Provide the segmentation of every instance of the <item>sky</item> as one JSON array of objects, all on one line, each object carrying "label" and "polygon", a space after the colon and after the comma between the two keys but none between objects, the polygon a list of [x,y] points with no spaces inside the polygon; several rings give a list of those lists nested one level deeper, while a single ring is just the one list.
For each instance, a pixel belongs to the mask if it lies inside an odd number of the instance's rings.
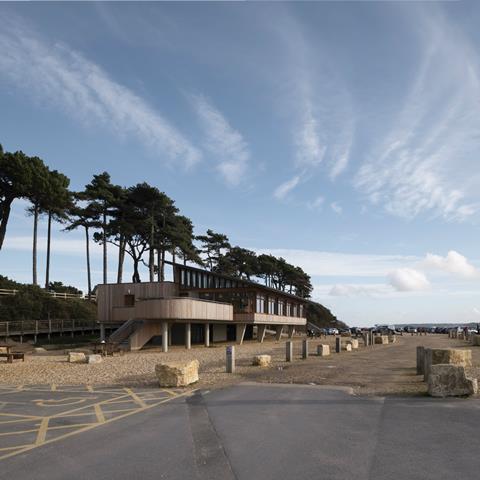
[{"label": "sky", "polygon": [[[80,190],[94,175],[107,169],[115,183],[127,186],[146,181],[173,197],[182,213],[193,220],[197,235],[209,228],[227,234],[232,244],[283,257],[312,275],[313,296],[349,325],[411,323],[480,322],[480,275],[479,234],[480,206],[480,30],[480,3],[466,2],[118,3],[0,3],[0,142],[5,149],[38,156],[71,179],[71,189]],[[15,201],[0,259],[0,274],[24,282],[31,282],[32,218],[25,214],[27,202]],[[62,232],[63,225],[54,225],[51,279],[86,288],[83,232]],[[46,221],[40,220],[40,282],[44,271]],[[93,283],[101,282],[101,251],[93,246]],[[115,280],[115,251],[109,251],[110,282]]]}]

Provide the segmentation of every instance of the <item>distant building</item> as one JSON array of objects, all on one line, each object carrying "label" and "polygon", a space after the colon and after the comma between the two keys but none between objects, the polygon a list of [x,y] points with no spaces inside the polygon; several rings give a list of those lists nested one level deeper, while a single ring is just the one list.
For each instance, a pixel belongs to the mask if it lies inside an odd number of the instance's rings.
[{"label": "distant building", "polygon": [[278,339],[286,329],[291,337],[296,327],[306,325],[305,299],[250,281],[227,276],[197,268],[173,263],[173,281],[112,284],[102,284],[97,286],[98,319],[103,330],[116,325],[122,324],[110,337],[113,341],[128,343],[131,350],[138,350],[154,337],[161,337],[163,347],[166,352],[169,345],[184,345],[189,349],[192,344],[203,344],[207,346],[212,342],[235,341],[240,344],[246,339],[253,338],[253,327],[257,326],[257,340],[263,341],[266,327],[270,326],[276,330]]}]

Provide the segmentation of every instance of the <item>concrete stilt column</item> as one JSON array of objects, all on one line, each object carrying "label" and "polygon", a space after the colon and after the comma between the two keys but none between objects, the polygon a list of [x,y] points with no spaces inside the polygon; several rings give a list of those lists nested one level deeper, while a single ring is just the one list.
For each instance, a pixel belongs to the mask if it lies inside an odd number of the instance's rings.
[{"label": "concrete stilt column", "polygon": [[276,334],[275,339],[277,342],[281,340],[281,336],[283,332],[284,326],[282,325],[278,326],[276,326]]},{"label": "concrete stilt column", "polygon": [[287,341],[286,344],[286,361],[288,362],[292,362],[293,360],[293,342],[291,341]]},{"label": "concrete stilt column", "polygon": [[185,345],[186,349],[191,349],[191,323],[186,323],[185,328]]},{"label": "concrete stilt column", "polygon": [[290,339],[293,338],[295,331],[295,326],[291,325],[289,325],[288,330],[288,336]]},{"label": "concrete stilt column", "polygon": [[336,353],[340,353],[341,351],[341,343],[342,345],[341,337],[336,337],[335,349]]},{"label": "concrete stilt column", "polygon": [[266,325],[258,325],[258,329],[257,338],[258,342],[263,343],[265,335],[266,327]]},{"label": "concrete stilt column", "polygon": [[170,323],[168,326],[168,346],[171,346],[172,344],[172,326]]},{"label": "concrete stilt column", "polygon": [[304,339],[302,343],[302,357],[303,359],[307,359],[308,357],[308,339]]},{"label": "concrete stilt column", "polygon": [[208,323],[206,323],[204,327],[204,343],[205,347],[209,347],[210,345],[210,324]]},{"label": "concrete stilt column", "polygon": [[236,324],[236,341],[238,345],[242,345],[243,343],[244,338],[246,329],[246,324],[244,323],[240,323],[242,324]]},{"label": "concrete stilt column", "polygon": [[169,326],[168,322],[163,322],[162,325],[162,346],[163,352],[168,352],[169,338]]},{"label": "concrete stilt column", "polygon": [[105,327],[103,323],[100,323],[100,341],[105,341]]}]

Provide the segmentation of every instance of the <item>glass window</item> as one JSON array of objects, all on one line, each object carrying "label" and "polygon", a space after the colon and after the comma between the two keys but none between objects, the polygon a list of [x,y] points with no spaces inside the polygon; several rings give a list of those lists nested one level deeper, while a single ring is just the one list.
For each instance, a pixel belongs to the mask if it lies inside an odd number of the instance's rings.
[{"label": "glass window", "polygon": [[278,303],[278,315],[285,315],[284,310],[284,302],[283,300],[279,300]]},{"label": "glass window", "polygon": [[297,315],[297,309],[298,309],[296,304],[294,305],[293,306],[293,311],[292,316],[296,317]]},{"label": "glass window", "polygon": [[261,295],[257,295],[256,300],[256,313],[265,313],[265,297]]},{"label": "glass window", "polygon": [[276,301],[275,303],[275,298],[269,297],[268,302],[268,313],[273,315],[273,314],[277,313],[275,311],[275,307]]}]

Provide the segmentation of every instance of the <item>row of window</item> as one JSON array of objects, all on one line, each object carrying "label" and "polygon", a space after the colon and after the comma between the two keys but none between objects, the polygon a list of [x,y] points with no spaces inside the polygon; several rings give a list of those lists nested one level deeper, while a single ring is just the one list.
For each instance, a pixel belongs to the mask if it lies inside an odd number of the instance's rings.
[{"label": "row of window", "polygon": [[293,303],[287,301],[282,299],[278,299],[274,297],[268,297],[268,302],[265,296],[258,294],[256,297],[256,313],[266,313],[274,315],[278,315],[294,317],[303,317],[304,311],[304,306]]},{"label": "row of window", "polygon": [[180,269],[180,285],[185,287],[198,288],[235,288],[239,286],[239,282],[214,275],[204,272],[196,272],[196,271]]}]

